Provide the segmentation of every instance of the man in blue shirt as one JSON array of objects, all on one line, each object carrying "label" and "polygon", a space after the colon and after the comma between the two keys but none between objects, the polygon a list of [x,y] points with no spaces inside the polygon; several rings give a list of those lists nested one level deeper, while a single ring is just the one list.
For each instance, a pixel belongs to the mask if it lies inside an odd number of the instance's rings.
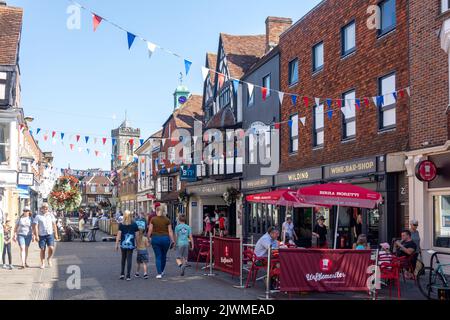
[{"label": "man in blue shirt", "polygon": [[270,246],[272,250],[274,249],[278,249],[278,242],[277,240],[279,236],[279,232],[278,230],[273,228],[274,227],[269,227],[267,233],[264,235],[257,241],[254,252],[257,257],[268,257],[268,251]]}]

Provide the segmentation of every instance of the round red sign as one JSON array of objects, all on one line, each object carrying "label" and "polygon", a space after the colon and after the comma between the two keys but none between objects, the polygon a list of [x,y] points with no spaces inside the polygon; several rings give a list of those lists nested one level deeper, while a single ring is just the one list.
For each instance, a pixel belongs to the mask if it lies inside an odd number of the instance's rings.
[{"label": "round red sign", "polygon": [[434,180],[436,178],[437,174],[437,170],[436,166],[432,161],[426,160],[418,163],[416,167],[416,177],[421,181],[426,182],[430,182]]}]

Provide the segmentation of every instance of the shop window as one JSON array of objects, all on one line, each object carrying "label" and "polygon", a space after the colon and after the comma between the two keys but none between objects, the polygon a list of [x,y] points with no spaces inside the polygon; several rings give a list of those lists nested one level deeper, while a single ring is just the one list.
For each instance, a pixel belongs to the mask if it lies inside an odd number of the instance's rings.
[{"label": "shop window", "polygon": [[379,31],[379,36],[381,36],[395,29],[396,25],[396,1],[394,0],[383,0],[379,5],[381,13],[381,27]]},{"label": "shop window", "polygon": [[434,246],[440,248],[450,248],[450,195],[442,195],[438,196],[433,196],[433,203],[434,211],[433,209],[434,217]]},{"label": "shop window", "polygon": [[396,102],[395,98],[392,93],[396,92],[396,74],[392,73],[383,77],[379,79],[379,95],[384,97],[381,106],[378,106],[379,114],[379,130],[395,128],[396,124]]},{"label": "shop window", "polygon": [[9,124],[5,123],[0,123],[0,164],[4,164],[8,163],[9,159],[9,155],[10,133]]},{"label": "shop window", "polygon": [[324,43],[322,42],[313,47],[313,72],[317,72],[323,69],[324,63]]},{"label": "shop window", "polygon": [[356,49],[356,25],[355,21],[353,21],[348,24],[342,28],[341,35],[342,47],[342,51],[341,53],[343,57],[348,55],[355,51]]},{"label": "shop window", "polygon": [[344,106],[342,109],[342,127],[343,125],[342,136],[343,140],[355,138],[356,134],[356,116],[355,111],[356,113],[355,100],[355,91],[353,90],[343,94]]},{"label": "shop window", "polygon": [[161,192],[168,192],[168,177],[162,177],[161,180]]}]

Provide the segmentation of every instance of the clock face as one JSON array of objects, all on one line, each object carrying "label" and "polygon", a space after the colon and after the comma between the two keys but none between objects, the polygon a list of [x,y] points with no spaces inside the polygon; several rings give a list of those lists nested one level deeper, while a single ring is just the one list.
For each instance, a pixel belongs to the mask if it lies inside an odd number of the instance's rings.
[{"label": "clock face", "polygon": [[186,96],[181,96],[178,98],[178,102],[181,104],[185,104],[187,100]]}]

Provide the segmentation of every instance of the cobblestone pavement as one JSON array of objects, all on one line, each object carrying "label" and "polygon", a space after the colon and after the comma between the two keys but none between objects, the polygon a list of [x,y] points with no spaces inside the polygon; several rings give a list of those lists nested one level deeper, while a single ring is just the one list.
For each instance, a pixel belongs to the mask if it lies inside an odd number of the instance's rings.
[{"label": "cobblestone pavement", "polygon": [[[115,251],[113,242],[81,242],[77,240],[73,242],[58,242],[53,267],[39,270],[39,250],[36,243],[31,244],[29,262],[31,268],[23,270],[6,270],[0,269],[0,299],[32,299],[45,300],[49,299],[66,300],[107,300],[111,299],[130,300],[140,300],[144,299],[163,300],[254,300],[265,295],[264,285],[260,280],[255,288],[241,289],[233,287],[239,284],[239,279],[223,273],[217,272],[215,277],[206,277],[203,270],[195,271],[195,263],[191,263],[192,267],[186,269],[186,276],[180,277],[174,258],[174,251],[170,251],[167,264],[165,277],[160,280],[155,278],[156,272],[153,253],[149,248],[150,262],[149,266],[150,276],[148,280],[132,278],[129,282],[119,280],[120,270],[120,253]],[[276,293],[271,296],[277,299],[308,300],[342,300],[346,299],[365,300],[371,299],[367,293],[324,293],[292,294]],[[412,281],[402,282],[402,299],[423,299]],[[67,282],[71,283],[73,266],[79,267],[81,276],[80,289],[69,289]],[[13,244],[13,261],[16,265],[20,261],[18,244]],[[379,299],[389,299],[387,289],[382,289],[379,295]],[[136,265],[134,253],[133,262],[133,272]],[[100,239],[105,235],[100,233],[96,239]],[[392,299],[396,299],[396,291],[394,291]]]}]

